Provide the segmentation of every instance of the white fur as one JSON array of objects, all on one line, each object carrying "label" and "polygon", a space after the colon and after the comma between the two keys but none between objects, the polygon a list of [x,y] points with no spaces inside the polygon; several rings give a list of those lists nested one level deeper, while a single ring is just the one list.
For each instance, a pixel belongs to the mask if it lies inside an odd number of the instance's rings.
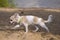
[{"label": "white fur", "polygon": [[33,20],[34,16],[33,16],[29,15],[31,16],[26,16],[27,19],[30,24],[34,21]]},{"label": "white fur", "polygon": [[[48,20],[43,20],[43,19],[38,17],[37,19],[38,19],[36,24],[39,24],[42,28],[45,28],[49,32],[49,30],[45,24],[45,23],[49,23],[52,22],[52,17],[54,17],[52,15],[49,15]],[[25,28],[26,28],[26,34],[28,32],[28,25],[30,25],[30,24],[35,24],[33,20],[35,16],[32,16],[30,15],[30,16],[25,16],[28,22],[28,23],[24,22],[22,24],[24,24]],[[19,14],[17,15],[18,18],[17,18],[17,20],[20,20],[21,19],[21,16],[19,16]],[[34,32],[38,31],[39,28],[37,26],[34,27],[37,29]],[[14,30],[16,28],[19,27],[19,25],[17,25],[15,27],[13,27]],[[14,21],[15,22],[14,20],[13,21],[11,21],[11,23]],[[11,20],[12,16],[10,17]],[[16,21],[18,23],[18,22]],[[28,23],[30,23],[28,24]],[[14,16],[14,15],[13,15]]]}]

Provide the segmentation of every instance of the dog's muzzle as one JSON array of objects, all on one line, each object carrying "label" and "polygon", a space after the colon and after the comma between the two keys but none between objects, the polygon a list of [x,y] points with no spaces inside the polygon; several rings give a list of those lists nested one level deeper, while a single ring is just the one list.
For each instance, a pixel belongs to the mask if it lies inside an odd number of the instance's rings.
[{"label": "dog's muzzle", "polygon": [[13,22],[14,21],[10,21],[11,25]]}]

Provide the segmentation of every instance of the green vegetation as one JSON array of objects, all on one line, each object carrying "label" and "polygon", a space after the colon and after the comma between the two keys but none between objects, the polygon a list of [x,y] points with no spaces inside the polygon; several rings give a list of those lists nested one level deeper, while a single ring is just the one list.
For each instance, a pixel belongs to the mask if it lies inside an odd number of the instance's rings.
[{"label": "green vegetation", "polygon": [[0,0],[0,7],[15,7],[14,2],[13,4],[13,0]]}]

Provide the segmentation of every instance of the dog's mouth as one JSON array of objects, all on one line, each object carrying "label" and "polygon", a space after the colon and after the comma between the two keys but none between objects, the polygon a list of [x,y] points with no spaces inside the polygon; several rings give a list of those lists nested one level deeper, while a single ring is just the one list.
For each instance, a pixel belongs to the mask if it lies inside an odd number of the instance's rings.
[{"label": "dog's mouth", "polygon": [[13,25],[17,24],[17,22],[12,21],[8,22]]}]

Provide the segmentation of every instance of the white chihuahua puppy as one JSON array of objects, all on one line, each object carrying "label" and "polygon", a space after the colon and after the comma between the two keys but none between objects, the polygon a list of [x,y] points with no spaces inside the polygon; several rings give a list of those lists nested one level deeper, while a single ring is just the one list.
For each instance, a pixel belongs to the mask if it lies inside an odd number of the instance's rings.
[{"label": "white chihuahua puppy", "polygon": [[[15,26],[15,27],[12,28],[14,29],[21,26],[20,25],[21,24],[25,24],[24,25],[26,29],[26,32],[28,32],[28,25],[33,24],[33,25],[36,24],[40,25],[43,29],[44,27],[49,33],[49,30],[45,24],[45,23],[49,23],[52,22],[52,17],[54,16],[50,15],[48,16],[48,20],[43,20],[43,18],[40,18],[36,16],[29,15],[25,16],[21,16],[17,13],[16,13],[10,17],[10,21],[11,19],[10,23],[15,23],[13,22],[19,23],[20,23],[20,24]],[[36,30],[34,30],[34,32],[38,31],[39,28],[36,26],[35,25]]]}]

